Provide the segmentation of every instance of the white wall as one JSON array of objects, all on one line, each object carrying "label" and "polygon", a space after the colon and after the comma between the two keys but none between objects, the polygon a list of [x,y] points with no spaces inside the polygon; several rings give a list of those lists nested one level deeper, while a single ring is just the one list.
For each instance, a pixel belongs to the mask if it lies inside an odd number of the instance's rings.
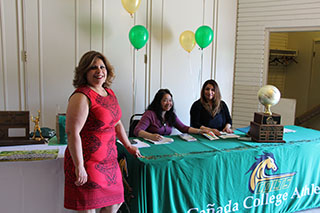
[{"label": "white wall", "polygon": [[229,11],[235,11],[237,7],[237,1],[227,1],[223,0],[218,2],[217,29],[217,36],[216,63],[215,68],[216,72],[214,77],[219,84],[221,91],[222,98],[227,104],[231,114],[232,110],[233,89],[234,77],[234,64],[236,37],[236,31],[235,33],[237,17],[236,14]]},{"label": "white wall", "polygon": [[253,118],[253,113],[262,110],[257,97],[257,92],[266,82],[267,76],[269,41],[269,32],[285,31],[302,31],[307,29],[320,30],[320,1],[308,0],[254,0],[239,0],[238,9],[237,34],[236,54],[235,65],[234,93],[233,104],[233,117],[234,127],[248,126]]},{"label": "white wall", "polygon": [[[107,0],[76,0],[72,1],[58,0],[53,1],[47,0],[10,1],[0,0],[0,68],[0,110],[28,110],[34,115],[39,108],[41,110],[42,126],[55,127],[55,115],[59,112],[65,112],[68,98],[73,91],[72,82],[74,69],[83,53],[92,49],[103,52],[115,67],[116,77],[112,87],[116,93],[123,112],[122,120],[127,129],[129,119],[133,111],[137,113],[143,112],[159,88],[169,88],[174,96],[176,111],[181,120],[189,125],[189,110],[193,101],[198,97],[201,84],[209,78],[216,78],[221,87],[223,97],[231,109],[236,16],[237,2],[233,0],[198,1],[186,0],[167,1],[163,0],[156,1],[148,0],[143,2],[133,18],[122,8],[121,1]],[[186,30],[194,31],[203,24],[208,25],[214,29],[215,34],[214,43],[204,49],[202,58],[202,52],[197,47],[189,54],[179,45],[179,35]],[[149,40],[146,46],[138,51],[134,50],[128,39],[129,30],[136,24],[144,25],[149,30]],[[22,60],[23,51],[27,52],[27,61]],[[137,82],[132,82],[135,74]],[[148,60],[144,64],[145,54]]]}]

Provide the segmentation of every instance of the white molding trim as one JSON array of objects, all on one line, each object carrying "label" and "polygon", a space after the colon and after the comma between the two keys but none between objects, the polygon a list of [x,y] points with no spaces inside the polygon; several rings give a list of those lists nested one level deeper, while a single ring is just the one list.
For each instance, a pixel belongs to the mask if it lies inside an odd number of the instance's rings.
[{"label": "white molding trim", "polygon": [[[211,79],[215,79],[216,81],[216,77],[217,69],[216,71],[217,51],[217,37],[218,19],[218,1],[220,0],[214,0],[214,14],[213,19],[214,17],[213,24],[214,38],[213,42],[212,55],[212,60],[211,75]],[[200,86],[201,88],[201,85]]]},{"label": "white molding trim", "polygon": [[[44,94],[43,75],[43,41],[42,30],[43,32],[42,23],[43,18],[42,15],[42,0],[38,0],[38,23],[38,35],[39,41],[38,45],[39,51],[38,49],[39,55],[39,90],[40,108],[41,118],[45,118],[44,117]],[[43,119],[40,121],[42,125]]]},{"label": "white molding trim", "polygon": [[[79,56],[79,5],[77,0],[75,0],[75,60],[74,67],[78,66],[77,65],[78,60]],[[102,48],[104,48],[103,46]]]},{"label": "white molding trim", "polygon": [[266,27],[265,29],[269,31],[270,32],[296,32],[313,31],[320,31],[320,26],[298,26],[296,27]]},{"label": "white molding trim", "polygon": [[4,14],[4,10],[3,5],[1,2],[3,1],[0,1],[0,26],[1,40],[1,44],[2,50],[1,48],[2,56],[2,63],[3,87],[3,96],[4,110],[7,110],[8,106],[8,100],[7,81],[7,73],[6,54],[6,42],[4,30],[5,29]]}]

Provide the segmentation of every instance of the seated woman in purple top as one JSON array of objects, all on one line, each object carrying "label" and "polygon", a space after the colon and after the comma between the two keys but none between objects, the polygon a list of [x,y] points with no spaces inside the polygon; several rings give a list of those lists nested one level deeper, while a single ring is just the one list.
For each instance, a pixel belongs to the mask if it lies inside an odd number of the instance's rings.
[{"label": "seated woman in purple top", "polygon": [[183,133],[191,133],[198,134],[206,131],[190,127],[183,124],[178,118],[174,112],[174,108],[173,104],[172,95],[168,89],[160,89],[156,94],[154,99],[150,105],[148,106],[147,110],[143,115],[141,119],[135,128],[134,133],[136,136],[158,141],[162,139],[162,135],[170,135],[173,127],[174,127]]}]

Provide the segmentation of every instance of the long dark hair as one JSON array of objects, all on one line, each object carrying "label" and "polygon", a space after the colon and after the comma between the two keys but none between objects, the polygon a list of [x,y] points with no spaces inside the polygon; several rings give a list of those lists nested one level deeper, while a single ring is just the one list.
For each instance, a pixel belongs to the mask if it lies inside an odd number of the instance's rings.
[{"label": "long dark hair", "polygon": [[[200,100],[205,109],[214,117],[220,110],[221,96],[220,90],[218,85],[216,81],[212,79],[208,79],[203,85],[201,91],[201,95]],[[210,84],[213,86],[215,94],[213,99],[212,102],[212,106],[211,108],[208,102],[205,97],[204,92],[205,94],[205,89],[208,84]]]},{"label": "long dark hair", "polygon": [[77,88],[88,84],[86,75],[87,75],[88,70],[89,72],[91,68],[97,59],[101,59],[106,67],[107,73],[107,77],[105,82],[102,87],[109,88],[111,85],[112,81],[115,77],[114,70],[112,66],[105,56],[102,53],[94,51],[90,51],[86,53],[81,57],[81,58],[78,65],[75,70],[73,84],[75,88]]},{"label": "long dark hair", "polygon": [[174,110],[173,97],[171,93],[168,89],[159,89],[150,105],[148,106],[147,110],[151,110],[155,112],[157,117],[161,122],[163,125],[164,123],[164,122],[162,118],[162,112],[163,110],[161,105],[161,101],[163,97],[165,94],[169,94],[171,96],[172,102],[172,106],[170,110],[165,113],[165,117],[166,123],[167,121],[170,126],[173,126],[176,120],[176,116],[174,112]]}]

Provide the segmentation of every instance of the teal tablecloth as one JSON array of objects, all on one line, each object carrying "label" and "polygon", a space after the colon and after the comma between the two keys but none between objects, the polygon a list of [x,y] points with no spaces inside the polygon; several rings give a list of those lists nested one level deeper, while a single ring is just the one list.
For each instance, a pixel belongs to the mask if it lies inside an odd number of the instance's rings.
[{"label": "teal tablecloth", "polygon": [[174,143],[162,145],[151,145],[151,147],[139,149],[145,158],[136,159],[129,155],[123,147],[119,145],[119,155],[127,158],[128,175],[127,179],[128,185],[124,187],[132,190],[132,194],[127,194],[127,203],[131,212],[150,212],[154,213],[175,212],[205,213],[218,212],[259,212],[263,213],[270,212],[293,212],[305,209],[320,207],[320,154],[320,131],[294,126],[285,126],[297,132],[284,134],[285,143],[264,143],[246,142],[233,139],[210,141],[201,136],[194,136],[199,140],[194,142],[183,141],[177,136],[172,136]]}]

